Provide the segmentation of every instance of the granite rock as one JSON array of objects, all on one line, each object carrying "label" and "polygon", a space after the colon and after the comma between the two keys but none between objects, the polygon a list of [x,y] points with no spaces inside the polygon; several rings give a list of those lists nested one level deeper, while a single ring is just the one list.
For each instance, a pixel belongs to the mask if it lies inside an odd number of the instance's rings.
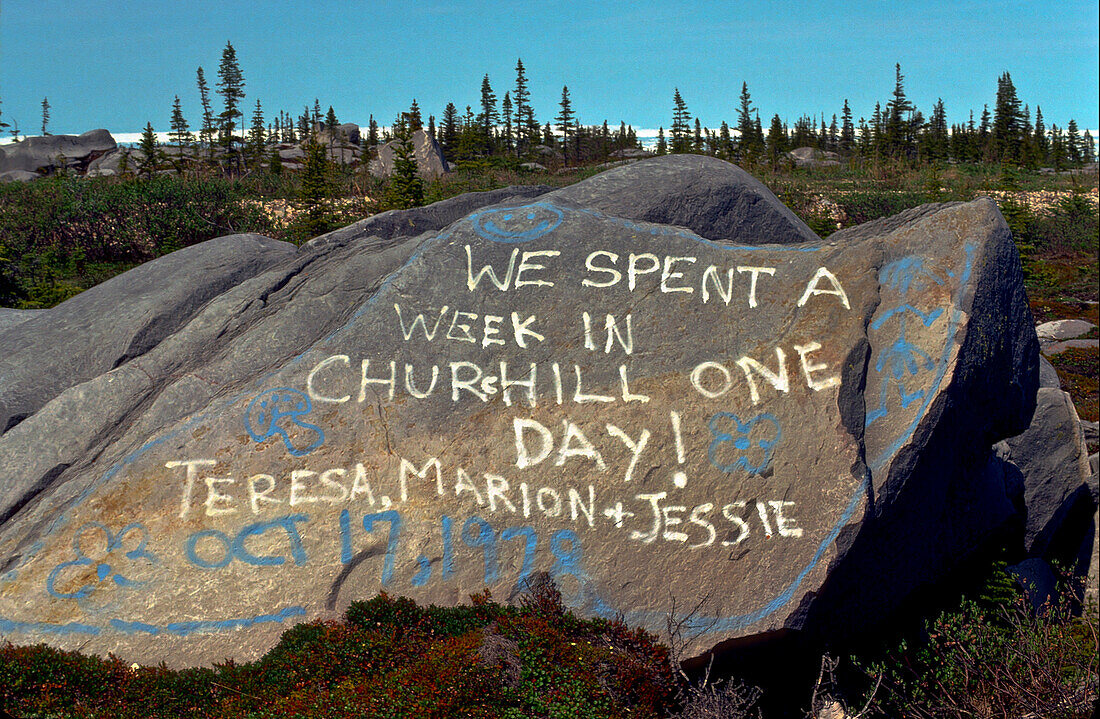
[{"label": "granite rock", "polygon": [[[467,198],[439,211],[385,218],[323,239],[213,296],[138,354],[107,352],[107,369],[67,388],[0,438],[0,477],[10,503],[0,530],[0,634],[9,639],[118,655],[127,661],[181,665],[257,657],[293,622],[338,616],[349,602],[384,591],[438,604],[456,604],[486,586],[502,601],[515,596],[531,573],[548,572],[575,611],[662,630],[669,615],[697,606],[688,653],[697,654],[740,638],[796,629],[838,637],[889,616],[917,587],[943,576],[1012,522],[1016,489],[989,446],[1028,428],[1038,385],[1037,343],[1015,246],[993,202],[933,205],[819,240],[741,172],[707,158],[678,156],[638,162],[563,190],[507,200],[450,219]],[[680,197],[690,209],[660,206]]]}]

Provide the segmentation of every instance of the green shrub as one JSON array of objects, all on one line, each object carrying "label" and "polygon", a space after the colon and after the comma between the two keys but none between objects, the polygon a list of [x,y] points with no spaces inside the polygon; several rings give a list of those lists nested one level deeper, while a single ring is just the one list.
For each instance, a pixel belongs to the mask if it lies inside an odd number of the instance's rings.
[{"label": "green shrub", "polygon": [[59,176],[23,183],[0,184],[0,233],[5,261],[0,262],[0,306],[49,307],[101,280],[104,267],[126,268],[181,248],[235,231],[270,233],[272,228],[258,207],[244,203],[244,186],[220,177],[160,176],[145,180],[102,178],[81,179]]}]

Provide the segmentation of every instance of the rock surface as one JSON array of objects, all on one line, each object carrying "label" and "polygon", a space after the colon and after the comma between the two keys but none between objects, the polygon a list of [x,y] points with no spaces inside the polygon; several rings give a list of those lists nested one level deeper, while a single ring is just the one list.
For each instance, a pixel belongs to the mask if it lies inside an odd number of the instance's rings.
[{"label": "rock surface", "polygon": [[1061,341],[1077,338],[1088,333],[1097,326],[1085,320],[1075,319],[1059,320],[1043,323],[1035,328],[1040,343]]},{"label": "rock surface", "polygon": [[[108,352],[108,370],[62,392],[0,438],[2,496],[20,496],[1,528],[0,632],[7,639],[119,654],[126,661],[180,665],[257,657],[294,621],[337,615],[351,601],[384,591],[451,605],[486,587],[505,600],[534,572],[549,572],[575,610],[662,630],[668,613],[699,605],[690,652],[700,653],[731,639],[787,629],[838,633],[884,617],[915,588],[963,560],[1014,516],[1013,487],[989,446],[1028,427],[1038,379],[1037,345],[1014,244],[991,201],[929,206],[819,240],[733,167],[678,155],[639,163],[555,192],[478,209],[447,226],[403,239],[432,214],[376,221],[388,239],[365,227],[313,243],[295,256],[224,290],[137,357]],[[676,225],[647,222],[648,214],[674,218]],[[695,214],[671,207],[687,198]]]},{"label": "rock surface", "polygon": [[96,158],[116,148],[116,142],[107,130],[97,129],[78,135],[52,135],[37,137],[29,137],[9,147],[0,154],[0,174],[18,170],[43,174],[50,172],[64,165],[71,168],[84,169]]},{"label": "rock surface", "polygon": [[747,245],[766,244],[788,244],[820,241],[811,229],[787,208],[760,182],[738,167],[714,158],[691,155],[672,155],[637,162],[602,173],[586,181],[556,191],[546,199],[575,203],[619,217],[687,228],[706,239],[729,240]]},{"label": "rock surface", "polygon": [[[412,133],[411,140],[418,169],[418,174],[421,178],[429,180],[439,178],[450,170],[439,143],[424,130],[419,130]],[[369,162],[369,172],[378,177],[388,177],[393,174],[395,152],[398,141],[394,140],[377,147],[377,156]]]},{"label": "rock surface", "polygon": [[800,147],[788,152],[788,155],[797,167],[810,168],[840,166],[839,157],[837,153],[809,147]]},{"label": "rock surface", "polygon": [[[155,262],[147,263],[82,293],[48,311],[41,312],[0,335],[0,436],[66,389],[96,377],[146,353],[184,324],[210,299],[293,254],[294,246],[261,236],[248,234],[223,237],[177,251]],[[5,517],[19,497],[11,494],[12,487],[6,483],[0,503],[0,517]]]},{"label": "rock surface", "polygon": [[1055,558],[1048,555],[1052,542],[1063,527],[1067,518],[1074,515],[1076,503],[1093,504],[1086,483],[1091,473],[1088,464],[1088,455],[1077,412],[1069,395],[1060,389],[1043,387],[1038,390],[1035,414],[1027,431],[1006,441],[1009,451],[1009,458],[1020,470],[1024,479],[1027,514],[1024,548],[1029,557]]},{"label": "rock surface", "polygon": [[39,314],[47,310],[24,310],[5,308],[0,308],[0,333],[24,322]]}]

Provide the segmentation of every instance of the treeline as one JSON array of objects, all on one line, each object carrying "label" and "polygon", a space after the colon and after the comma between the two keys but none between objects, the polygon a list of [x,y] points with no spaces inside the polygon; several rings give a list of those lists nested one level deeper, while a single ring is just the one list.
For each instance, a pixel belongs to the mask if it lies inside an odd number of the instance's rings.
[{"label": "treeline", "polygon": [[[723,120],[716,130],[702,125],[676,88],[668,134],[659,128],[655,154],[680,153],[708,154],[752,167],[770,166],[775,169],[788,162],[787,153],[794,148],[809,147],[833,153],[858,164],[898,163],[913,167],[944,163],[984,163],[1032,169],[1050,167],[1060,171],[1096,161],[1095,139],[1072,118],[1064,127],[1046,123],[1040,106],[1022,104],[1008,71],[999,77],[993,111],[986,104],[976,118],[972,109],[968,122],[948,125],[944,100],[938,99],[927,115],[906,97],[900,65],[896,65],[896,83],[890,99],[876,104],[869,118],[856,119],[846,98],[839,113],[802,115],[791,125],[774,113],[766,130],[744,82],[733,125]],[[514,165],[527,161],[559,166],[591,164],[641,149],[636,130],[622,121],[614,130],[606,123],[585,126],[574,111],[568,87],[563,86],[555,116],[540,120],[531,103],[528,78],[521,59],[516,62],[514,84],[499,100],[488,73],[482,78],[479,101],[461,111],[454,102],[448,102],[439,117],[424,114],[416,99],[385,128],[371,114],[358,143],[369,153],[377,145],[422,129],[436,139],[450,163],[476,168],[487,163]],[[278,144],[303,144],[325,136],[330,144],[338,135],[339,121],[331,105],[325,113],[318,98],[296,115],[281,109],[269,117],[257,98],[245,127],[245,81],[232,44],[227,42],[219,64],[214,92],[222,98],[222,112],[213,110],[210,87],[201,66],[195,72],[202,117],[196,134],[192,131],[177,95],[170,113],[170,146],[160,147],[151,122],[146,125],[135,172],[149,175],[182,156],[198,157],[232,175],[257,169],[281,170]],[[43,131],[48,121],[49,104],[43,99]]]},{"label": "treeline", "polygon": [[1095,140],[1087,130],[1082,135],[1075,120],[1070,119],[1065,128],[1045,125],[1041,108],[1036,104],[1034,122],[1028,105],[1022,105],[1008,71],[999,78],[994,111],[985,105],[977,122],[972,111],[968,123],[948,126],[944,101],[938,98],[928,118],[906,97],[900,64],[896,66],[896,82],[892,96],[885,104],[877,102],[869,120],[862,117],[856,123],[846,98],[839,117],[834,113],[828,123],[824,112],[817,116],[802,115],[791,127],[775,113],[765,135],[758,109],[754,108],[747,84],[743,83],[735,129],[724,120],[717,131],[702,127],[697,117],[694,122],[678,89],[674,92],[672,122],[667,140],[663,127],[659,129],[656,154],[691,152],[709,154],[750,166],[766,163],[777,169],[791,149],[809,147],[835,153],[856,162],[893,162],[915,167],[947,162],[995,164],[1033,169],[1048,167],[1061,170],[1097,161]]},{"label": "treeline", "polygon": [[[623,123],[613,131],[605,121],[599,126],[583,126],[573,113],[568,88],[563,86],[560,110],[552,122],[541,125],[530,102],[527,77],[521,59],[517,61],[515,87],[505,93],[499,104],[488,75],[484,75],[477,112],[470,104],[461,113],[453,102],[448,102],[439,119],[431,113],[426,120],[415,98],[407,111],[400,112],[388,127],[380,127],[372,113],[358,143],[366,151],[394,139],[406,140],[414,132],[424,130],[439,143],[448,161],[461,165],[494,159],[519,161],[551,159],[556,164],[583,164],[606,159],[618,150],[641,149],[635,129]],[[245,81],[231,41],[223,51],[214,92],[221,96],[224,109],[216,114],[211,103],[211,90],[202,67],[197,68],[197,87],[202,113],[198,133],[193,132],[176,94],[171,112],[168,147],[161,146],[152,123],[147,123],[137,149],[142,150],[132,170],[150,175],[183,154],[199,157],[231,174],[253,169],[281,169],[278,144],[307,144],[321,139],[331,143],[339,137],[340,123],[332,106],[323,114],[319,98],[296,115],[281,109],[269,120],[257,98],[246,129],[244,113]]]}]

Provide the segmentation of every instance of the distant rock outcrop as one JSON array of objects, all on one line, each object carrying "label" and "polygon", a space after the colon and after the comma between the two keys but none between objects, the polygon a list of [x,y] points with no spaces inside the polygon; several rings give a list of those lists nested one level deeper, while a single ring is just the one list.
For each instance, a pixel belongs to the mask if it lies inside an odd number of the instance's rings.
[{"label": "distant rock outcrop", "polygon": [[[511,188],[372,218],[225,281],[191,304],[182,300],[217,273],[183,268],[172,254],[134,271],[165,282],[162,301],[153,287],[142,308],[188,306],[140,320],[124,314],[121,295],[105,291],[77,316],[63,305],[0,335],[55,336],[14,365],[35,400],[1,438],[0,633],[6,639],[116,654],[128,661],[177,665],[257,657],[293,622],[335,616],[351,602],[384,591],[438,604],[456,604],[487,586],[499,600],[514,596],[535,573],[548,572],[576,611],[662,630],[670,617],[693,628],[687,651],[696,655],[735,640],[800,631],[831,638],[867,630],[996,539],[1022,539],[1024,487],[1015,468],[991,446],[1028,428],[1037,399],[1038,346],[1015,245],[992,201],[929,205],[820,239],[739,168],[710,158],[682,155],[641,161],[560,190]],[[113,327],[80,355],[78,333],[97,313]],[[263,259],[284,251],[254,238]]]},{"label": "distant rock outcrop", "polygon": [[839,156],[837,153],[809,147],[801,147],[790,151],[788,155],[797,167],[808,168],[840,166]]},{"label": "distant rock outcrop", "polygon": [[[449,167],[438,142],[424,130],[418,130],[413,132],[410,138],[418,168],[418,174],[421,178],[429,180],[437,179],[449,171]],[[377,146],[377,156],[369,162],[369,169],[372,175],[379,177],[388,177],[393,174],[394,160],[398,140],[391,140],[390,142]]]},{"label": "distant rock outcrop", "polygon": [[97,129],[78,135],[52,135],[37,137],[28,137],[0,151],[0,174],[20,171],[25,173],[48,174],[62,167],[83,173],[93,160],[117,148],[116,142],[107,130]]}]

